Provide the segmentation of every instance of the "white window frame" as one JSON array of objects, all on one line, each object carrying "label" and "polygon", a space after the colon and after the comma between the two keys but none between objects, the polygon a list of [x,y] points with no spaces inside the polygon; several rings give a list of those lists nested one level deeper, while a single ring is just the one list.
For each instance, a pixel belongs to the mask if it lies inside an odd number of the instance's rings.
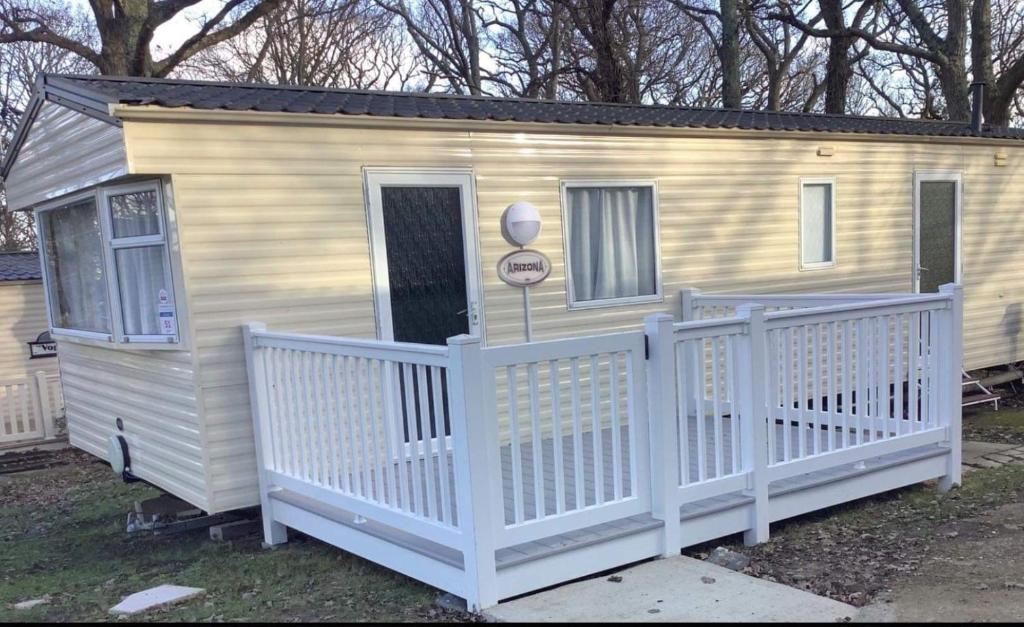
[{"label": "white window frame", "polygon": [[[799,208],[798,223],[798,266],[800,271],[809,271],[827,269],[836,267],[838,262],[837,233],[838,215],[837,196],[837,182],[836,177],[800,177],[798,188],[798,204]],[[803,246],[804,234],[804,188],[810,185],[830,185],[830,208],[831,260],[822,262],[805,262]]]},{"label": "white window frame", "polygon": [[[49,323],[54,336],[98,341],[136,349],[146,348],[181,349],[182,321],[175,279],[170,257],[170,239],[168,235],[168,218],[162,183],[159,179],[100,187],[39,206],[36,210],[37,218],[42,213],[59,210],[87,198],[92,198],[95,204],[99,223],[106,286],[110,311],[111,333],[104,333],[57,327],[50,296],[47,256],[42,221],[37,219],[37,231],[43,278],[46,289],[46,304]],[[175,306],[177,333],[173,335],[138,335],[125,333],[122,313],[120,287],[115,258],[115,250],[157,245],[162,246],[164,268],[168,281],[170,301]],[[130,193],[154,191],[157,205],[159,233],[155,235],[115,238],[113,234],[113,223],[109,202],[110,197]]]},{"label": "white window frame", "polygon": [[[663,302],[664,298],[662,277],[660,231],[659,192],[657,181],[649,179],[641,180],[630,180],[577,179],[560,181],[561,216],[563,236],[563,252],[565,263],[565,277],[567,300],[568,310],[583,310]],[[615,188],[617,187],[647,187],[651,189],[652,207],[653,214],[652,218],[655,254],[655,293],[649,295],[582,301],[577,301],[572,278],[572,263],[570,253],[570,238],[568,214],[569,206],[568,191],[573,188]]]}]

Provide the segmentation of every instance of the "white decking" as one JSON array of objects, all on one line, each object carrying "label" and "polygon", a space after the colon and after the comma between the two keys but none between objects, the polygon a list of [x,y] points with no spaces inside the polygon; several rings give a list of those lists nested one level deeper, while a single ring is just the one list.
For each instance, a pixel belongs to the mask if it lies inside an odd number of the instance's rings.
[{"label": "white decking", "polygon": [[840,300],[768,314],[759,306],[742,306],[734,317],[678,323],[663,315],[647,318],[645,330],[510,346],[481,347],[479,339],[461,336],[442,347],[275,333],[251,325],[246,334],[266,541],[271,544],[287,541],[286,528],[296,529],[462,597],[472,608],[640,560],[676,554],[681,548],[740,532],[748,543],[767,541],[771,522],[937,477],[943,489],[959,482],[961,294],[951,286],[938,295]]}]

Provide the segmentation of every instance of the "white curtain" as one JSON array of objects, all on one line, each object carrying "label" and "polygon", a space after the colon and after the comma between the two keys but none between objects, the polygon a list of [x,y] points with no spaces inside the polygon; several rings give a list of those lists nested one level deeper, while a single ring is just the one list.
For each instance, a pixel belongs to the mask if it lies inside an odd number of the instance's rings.
[{"label": "white curtain", "polygon": [[160,335],[159,308],[159,296],[161,289],[167,293],[169,303],[172,291],[166,277],[163,255],[163,245],[119,249],[115,251],[124,330],[125,335]]},{"label": "white curtain", "polygon": [[652,295],[656,293],[655,232],[652,189],[645,187],[580,188],[574,187],[568,190],[568,222],[571,277],[576,302]]},{"label": "white curtain", "polygon": [[110,316],[102,252],[102,243],[95,204],[91,199],[70,206],[45,212],[41,215],[47,265],[48,289],[55,325],[59,328],[111,333]]},{"label": "white curtain", "polygon": [[[164,244],[115,249],[115,255],[124,331],[125,335],[160,335],[159,308],[161,290],[167,295],[169,305],[172,291],[167,279],[164,261]],[[156,236],[160,233],[158,208],[155,191],[149,190],[110,196],[110,208],[115,239],[144,236]]]}]

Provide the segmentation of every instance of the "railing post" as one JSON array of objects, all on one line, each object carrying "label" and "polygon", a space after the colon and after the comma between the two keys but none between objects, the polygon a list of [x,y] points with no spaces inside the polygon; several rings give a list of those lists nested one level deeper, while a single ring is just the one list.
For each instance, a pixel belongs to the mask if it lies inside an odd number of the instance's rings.
[{"label": "railing post", "polygon": [[264,453],[265,447],[269,447],[272,441],[269,421],[270,417],[269,410],[266,370],[264,359],[256,357],[255,334],[266,331],[266,324],[253,322],[242,327],[249,385],[250,410],[252,415],[262,520],[265,546],[272,546],[287,542],[287,530],[286,526],[274,520],[272,505],[268,493],[270,485]]},{"label": "railing post", "polygon": [[41,426],[43,438],[47,440],[52,439],[56,436],[53,412],[50,405],[49,388],[46,372],[41,371],[37,371],[34,376],[37,399],[36,406],[38,410],[37,416]]},{"label": "railing post", "polygon": [[495,559],[496,541],[495,530],[503,521],[497,515],[494,503],[501,499],[501,487],[494,462],[499,454],[497,447],[497,426],[488,414],[485,399],[493,395],[493,379],[484,376],[480,338],[466,335],[448,338],[449,358],[448,376],[450,419],[452,431],[456,497],[458,512],[458,527],[464,540],[463,558],[466,581],[465,598],[470,609],[477,610],[496,605],[498,600],[496,563]]},{"label": "railing post", "polygon": [[651,450],[652,516],[664,522],[662,555],[666,557],[678,555],[682,547],[679,516],[681,503],[679,499],[680,465],[676,383],[673,317],[667,314],[655,314],[645,317],[645,332],[648,344],[647,376]]},{"label": "railing post", "polygon": [[774,428],[766,400],[766,354],[767,336],[764,318],[764,306],[759,304],[745,304],[736,308],[736,316],[747,321],[747,332],[740,337],[739,382],[739,409],[743,466],[748,473],[748,491],[754,498],[751,526],[744,534],[744,542],[748,546],[768,541],[769,535],[769,506],[767,468],[767,429]]},{"label": "railing post", "polygon": [[680,320],[685,322],[696,319],[694,315],[698,300],[701,294],[701,290],[696,288],[684,288],[680,290]]},{"label": "railing post", "polygon": [[937,352],[939,357],[937,401],[940,416],[945,415],[950,452],[947,464],[947,473],[939,480],[939,490],[946,491],[961,483],[962,443],[962,378],[961,373],[963,365],[963,288],[960,284],[951,283],[940,287],[940,293],[948,295],[950,299],[949,309],[942,311],[938,340],[944,343]]}]

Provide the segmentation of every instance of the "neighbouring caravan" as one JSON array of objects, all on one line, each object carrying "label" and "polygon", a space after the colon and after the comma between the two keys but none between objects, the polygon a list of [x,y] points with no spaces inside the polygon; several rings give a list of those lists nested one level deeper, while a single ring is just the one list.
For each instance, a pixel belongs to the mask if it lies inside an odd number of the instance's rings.
[{"label": "neighbouring caravan", "polygon": [[524,341],[524,294],[499,278],[498,263],[513,248],[501,237],[501,216],[517,200],[536,206],[543,228],[531,247],[551,259],[548,279],[530,287],[527,308],[534,340],[639,328],[645,315],[662,311],[679,316],[679,290],[693,286],[710,293],[877,293],[934,291],[943,283],[960,282],[965,292],[965,368],[974,369],[1024,360],[1024,227],[1018,217],[1024,186],[1024,131],[959,123],[791,113],[691,109],[225,84],[117,77],[43,76],[2,169],[11,209],[36,212],[52,333],[59,342],[71,444],[105,458],[111,436],[124,437],[133,474],[211,513],[260,504],[241,325],[254,321],[293,332],[431,343],[468,331],[492,346]]},{"label": "neighbouring caravan", "polygon": [[54,438],[56,434],[55,420],[62,415],[62,404],[55,346],[50,339],[44,292],[38,254],[34,252],[0,252],[0,447]]}]

